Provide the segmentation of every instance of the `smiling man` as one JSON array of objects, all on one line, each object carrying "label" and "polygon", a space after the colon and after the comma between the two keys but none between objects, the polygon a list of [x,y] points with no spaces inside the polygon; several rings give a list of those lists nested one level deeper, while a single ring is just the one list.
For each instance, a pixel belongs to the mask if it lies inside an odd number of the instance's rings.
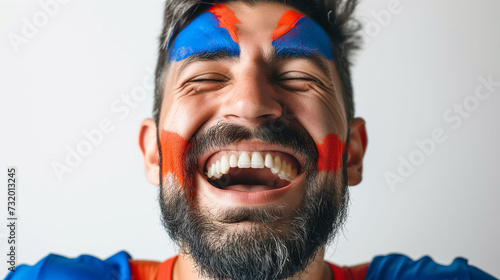
[{"label": "smiling man", "polygon": [[327,34],[320,25],[294,8],[277,3],[254,3],[231,2],[225,4],[211,5],[205,10],[198,6],[199,15],[170,40],[169,51],[160,55],[169,59],[159,65],[160,89],[156,120],[144,120],[139,141],[145,158],[148,180],[161,187],[160,202],[165,226],[173,239],[179,242],[181,253],[174,268],[174,279],[195,279],[200,276],[222,279],[282,279],[301,273],[309,279],[325,279],[332,273],[323,260],[324,246],[342,223],[347,203],[347,180],[352,185],[359,183],[361,176],[361,161],[367,143],[363,120],[348,118],[341,82],[333,60],[337,53]]},{"label": "smiling man", "polygon": [[415,262],[402,255],[375,258],[371,264],[340,268],[323,260],[325,247],[342,225],[348,202],[348,187],[361,182],[363,156],[367,145],[364,121],[354,115],[349,67],[351,53],[357,47],[356,26],[351,17],[357,1],[250,1],[232,1],[211,4],[199,1],[169,1],[166,8],[164,29],[157,71],[157,86],[154,119],[144,120],[140,134],[140,145],[144,156],[147,176],[150,182],[161,187],[159,197],[165,228],[181,249],[179,255],[167,261],[160,267],[175,279],[366,279],[428,279],[432,277],[478,277],[479,271],[459,257],[450,267],[438,266],[428,257]]},{"label": "smiling man", "polygon": [[351,17],[357,1],[236,1],[218,2],[173,0],[167,2],[156,75],[156,92],[153,119],[144,120],[140,129],[139,144],[144,157],[147,179],[159,188],[159,198],[164,226],[171,237],[180,247],[179,255],[162,262],[132,260],[126,252],[120,252],[104,261],[85,255],[73,260],[51,254],[32,267],[23,265],[8,275],[7,279],[262,279],[493,279],[459,257],[449,266],[438,265],[427,256],[415,262],[402,255],[379,256],[368,263],[353,267],[339,267],[324,261],[325,247],[341,227],[345,218],[348,201],[348,185],[357,185],[362,179],[362,161],[367,145],[365,125],[363,119],[355,118],[349,67],[351,53],[358,46],[355,34],[357,26]]}]

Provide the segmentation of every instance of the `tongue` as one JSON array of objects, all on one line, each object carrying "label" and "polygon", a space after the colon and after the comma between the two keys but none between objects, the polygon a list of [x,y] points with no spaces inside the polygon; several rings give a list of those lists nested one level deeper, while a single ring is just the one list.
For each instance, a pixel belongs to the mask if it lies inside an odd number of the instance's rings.
[{"label": "tongue", "polygon": [[262,185],[230,185],[223,189],[226,190],[231,190],[247,192],[254,192],[272,190],[276,188],[274,187]]},{"label": "tongue", "polygon": [[236,168],[231,168],[229,173],[216,180],[209,180],[213,185],[221,189],[228,190],[234,190],[248,192],[253,192],[271,190],[283,187],[291,183],[286,180],[280,179],[277,175],[272,173],[269,168],[256,169],[248,168],[244,169]]},{"label": "tongue", "polygon": [[270,186],[277,187],[276,180],[279,179],[277,175],[272,173],[268,168],[257,169],[249,168],[239,169],[241,168],[232,168],[226,176],[230,179],[227,182],[231,185],[244,185],[253,186],[251,185],[260,186],[258,185],[266,186]]}]

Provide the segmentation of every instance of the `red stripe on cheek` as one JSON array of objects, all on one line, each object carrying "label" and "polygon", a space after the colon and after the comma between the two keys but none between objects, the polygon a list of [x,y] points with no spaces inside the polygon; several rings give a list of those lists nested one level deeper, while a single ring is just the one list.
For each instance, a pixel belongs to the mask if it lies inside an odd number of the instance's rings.
[{"label": "red stripe on cheek", "polygon": [[182,188],[184,182],[183,173],[183,161],[188,145],[188,141],[178,134],[173,132],[162,130],[160,134],[161,149],[162,163],[162,176],[165,177],[167,173],[172,173],[178,181]]},{"label": "red stripe on cheek", "polygon": [[217,4],[219,5],[212,6],[208,11],[215,15],[219,20],[219,27],[225,28],[229,33],[234,42],[238,43],[238,39],[237,34],[238,28],[234,25],[241,23],[235,15],[234,12],[222,4]]},{"label": "red stripe on cheek", "polygon": [[295,27],[296,23],[300,18],[304,17],[304,15],[295,11],[291,10],[287,10],[280,19],[277,26],[273,32],[272,39],[273,41],[279,38]]},{"label": "red stripe on cheek", "polygon": [[341,141],[337,135],[333,134],[327,135],[322,144],[317,144],[316,143],[319,155],[318,162],[318,171],[330,171],[332,172],[342,168],[342,158],[344,150],[345,144]]}]

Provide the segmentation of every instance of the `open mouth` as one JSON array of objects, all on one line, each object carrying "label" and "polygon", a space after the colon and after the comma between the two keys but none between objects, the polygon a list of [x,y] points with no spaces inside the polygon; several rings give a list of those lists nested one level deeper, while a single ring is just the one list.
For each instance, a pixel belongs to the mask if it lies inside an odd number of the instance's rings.
[{"label": "open mouth", "polygon": [[213,186],[219,189],[228,190],[235,190],[249,192],[253,192],[277,189],[283,188],[292,183],[301,171],[301,166],[298,160],[293,156],[287,153],[279,151],[220,151],[211,155],[205,162],[203,172],[206,180]]}]

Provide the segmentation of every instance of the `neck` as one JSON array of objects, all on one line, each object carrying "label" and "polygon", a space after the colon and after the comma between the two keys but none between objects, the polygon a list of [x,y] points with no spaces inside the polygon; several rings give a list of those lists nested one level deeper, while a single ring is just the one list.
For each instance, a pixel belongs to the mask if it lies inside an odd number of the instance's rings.
[{"label": "neck", "polygon": [[[318,251],[316,256],[312,262],[307,266],[302,274],[297,278],[292,279],[305,280],[314,280],[333,279],[332,273],[328,265],[324,261],[324,247]],[[200,280],[207,280],[210,278],[205,278],[200,275],[197,270],[197,266],[193,259],[187,254],[180,253],[174,265],[173,272],[173,280],[187,279]]]}]

